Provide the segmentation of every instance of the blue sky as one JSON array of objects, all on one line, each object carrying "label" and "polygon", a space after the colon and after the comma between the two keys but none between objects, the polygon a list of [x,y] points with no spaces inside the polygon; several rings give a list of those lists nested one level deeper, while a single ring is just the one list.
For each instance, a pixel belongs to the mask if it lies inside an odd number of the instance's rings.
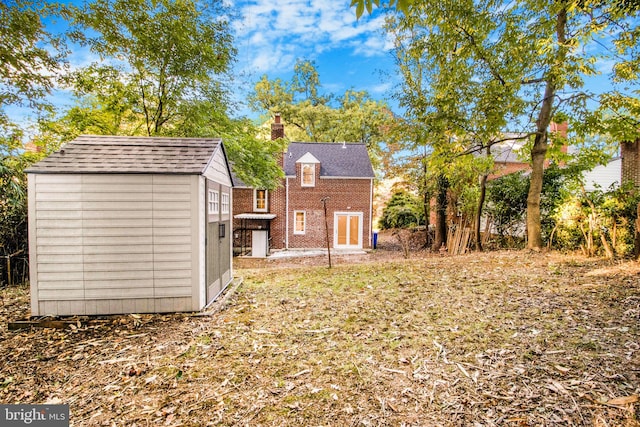
[{"label": "blue sky", "polygon": [[[364,16],[357,20],[354,9],[349,7],[349,0],[243,0],[230,4],[240,17],[232,23],[238,52],[234,75],[240,78],[234,86],[234,96],[236,100],[244,101],[256,82],[265,74],[271,79],[280,78],[285,81],[291,78],[296,60],[307,59],[315,62],[324,92],[342,94],[348,89],[364,90],[377,99],[389,99],[393,83],[389,77],[393,72],[393,64],[390,52],[391,44],[381,30],[385,18],[380,12]],[[72,69],[87,66],[98,59],[87,48],[73,46],[69,61]],[[63,110],[73,104],[70,92],[57,89],[51,97],[52,103]],[[30,123],[31,111],[11,106],[8,111],[16,121]],[[63,31],[66,25],[63,21],[50,22],[49,27],[52,32]],[[239,114],[257,118],[257,114],[245,108],[240,110]],[[70,0],[78,5],[82,0]]]},{"label": "blue sky", "polygon": [[[308,59],[315,62],[324,91],[339,94],[351,88],[366,91],[374,98],[387,101],[395,111],[395,104],[390,98],[395,84],[399,83],[390,51],[392,42],[383,32],[384,14],[374,9],[373,15],[364,14],[358,21],[355,15],[355,9],[349,7],[350,0],[242,0],[230,4],[240,17],[233,24],[235,36],[235,45],[238,50],[235,75],[242,76],[234,90],[235,99],[244,100],[256,81],[265,73],[271,79],[280,78],[286,81],[291,77],[296,59]],[[87,49],[74,47],[70,60],[72,67],[80,67],[88,65],[97,59]],[[607,90],[611,85],[606,77],[611,65],[603,62],[600,67],[604,74],[590,83],[590,88],[597,91]],[[70,106],[72,101],[68,93],[59,90],[54,96],[54,103],[60,107]],[[256,117],[255,113],[243,108],[240,113]]]},{"label": "blue sky", "polygon": [[241,16],[234,26],[238,51],[238,68],[247,73],[251,81],[255,82],[265,73],[271,78],[290,79],[296,59],[307,59],[315,61],[324,90],[335,93],[341,93],[350,88],[365,90],[377,98],[384,97],[392,86],[388,79],[384,80],[380,73],[392,71],[392,59],[389,52],[391,44],[381,30],[385,17],[379,13],[356,20],[355,9],[349,7],[349,0],[251,0],[234,3]]},{"label": "blue sky", "polygon": [[[373,15],[365,14],[357,21],[354,8],[349,8],[350,0],[244,0],[234,3],[242,18],[235,24],[236,44],[239,50],[238,69],[249,74],[249,90],[264,73],[271,79],[280,78],[287,81],[291,76],[296,59],[309,59],[315,61],[324,91],[339,94],[350,88],[367,91],[373,98],[385,100],[397,112],[398,108],[391,98],[393,87],[400,83],[391,54],[392,42],[383,32],[384,14],[374,9]],[[585,79],[585,89],[598,94],[612,89],[610,78],[613,60],[600,59],[596,65],[599,75]],[[586,48],[600,50],[611,41],[605,37],[597,43],[592,43]]]}]

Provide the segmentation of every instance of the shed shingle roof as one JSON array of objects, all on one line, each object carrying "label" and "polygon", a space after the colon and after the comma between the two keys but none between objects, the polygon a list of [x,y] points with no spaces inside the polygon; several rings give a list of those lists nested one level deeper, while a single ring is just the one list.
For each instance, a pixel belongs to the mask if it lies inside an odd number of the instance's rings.
[{"label": "shed shingle roof", "polygon": [[222,140],[215,138],[179,138],[112,136],[81,136],[68,143],[59,150],[27,169],[28,173],[145,173],[178,174],[199,174],[203,172]]},{"label": "shed shingle roof", "polygon": [[296,172],[296,162],[306,154],[309,153],[315,157],[320,163],[320,177],[351,178],[374,178],[374,174],[368,152],[365,144],[355,143],[315,143],[293,142],[289,144],[284,161],[284,171],[286,176],[295,176]]}]

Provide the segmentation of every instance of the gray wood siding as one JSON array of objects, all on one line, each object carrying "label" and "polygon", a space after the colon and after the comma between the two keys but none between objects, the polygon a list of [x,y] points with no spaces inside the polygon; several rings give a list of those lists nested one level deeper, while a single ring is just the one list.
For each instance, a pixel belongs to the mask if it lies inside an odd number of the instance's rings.
[{"label": "gray wood siding", "polygon": [[224,156],[222,151],[219,147],[216,151],[211,161],[202,175],[214,182],[224,185],[231,188],[231,180],[228,171]]},{"label": "gray wood siding", "polygon": [[198,175],[114,175],[110,174],[78,175],[32,174],[29,178],[29,189],[32,301],[33,315],[93,314],[139,312],[185,311],[200,309],[193,305],[192,296],[193,290],[198,281],[198,258],[193,252],[193,241],[197,240],[198,202]]},{"label": "gray wood siding", "polygon": [[[207,304],[213,301],[231,280],[231,262],[232,257],[231,236],[233,232],[232,228],[231,215],[232,210],[231,187],[206,179],[206,195],[210,189],[216,191],[220,194],[219,203],[219,209],[218,213],[212,214],[207,213],[206,218],[206,262],[206,300]],[[222,214],[222,194],[227,194],[229,197],[229,213]],[[225,228],[225,233],[224,238],[220,236],[220,227],[222,224]]]}]

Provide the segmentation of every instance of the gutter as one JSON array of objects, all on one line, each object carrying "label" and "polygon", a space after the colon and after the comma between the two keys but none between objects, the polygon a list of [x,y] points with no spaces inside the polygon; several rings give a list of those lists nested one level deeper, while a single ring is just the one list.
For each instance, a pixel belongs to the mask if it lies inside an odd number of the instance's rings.
[{"label": "gutter", "polygon": [[285,189],[286,193],[285,198],[285,249],[289,250],[289,177],[285,177]]},{"label": "gutter", "polygon": [[374,181],[372,178],[370,181],[370,202],[369,223],[369,228],[368,233],[369,245],[371,249],[373,249],[372,234],[373,230],[373,226],[372,222],[373,218],[373,203],[374,185]]}]

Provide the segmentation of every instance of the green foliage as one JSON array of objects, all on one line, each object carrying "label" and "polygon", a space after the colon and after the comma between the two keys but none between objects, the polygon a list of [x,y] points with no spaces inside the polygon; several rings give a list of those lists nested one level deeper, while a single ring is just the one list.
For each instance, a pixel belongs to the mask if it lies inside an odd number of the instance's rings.
[{"label": "green foliage", "polygon": [[[146,135],[160,135],[185,119],[183,105],[214,93],[219,99],[228,101],[228,97],[220,83],[223,77],[229,70],[235,55],[227,8],[217,1],[201,2],[190,0],[179,1],[167,0],[96,0],[75,11],[75,26],[72,33],[75,39],[86,44],[104,60],[111,60],[114,66],[93,65],[75,76],[75,86],[80,93],[84,92],[94,96],[97,102],[104,107],[105,100],[100,98],[104,83],[98,79],[105,75],[110,112],[117,117],[129,110],[143,118]],[[118,94],[125,97],[121,100],[117,99]]]},{"label": "green foliage", "polygon": [[584,117],[578,117],[575,124],[577,128],[585,127],[592,129],[616,141],[634,141],[640,137],[640,100],[638,99],[640,70],[640,27],[638,17],[640,10],[640,2],[620,0],[609,2],[594,2],[593,9],[608,19],[615,26],[615,30],[609,38],[611,42],[609,49],[615,59],[612,78],[613,90],[599,95],[599,105],[597,109]]},{"label": "green foliage", "polygon": [[[524,231],[524,222],[527,206],[527,200],[530,182],[529,177],[522,172],[509,174],[489,182],[487,186],[487,205],[486,212],[491,217],[499,237],[500,243],[504,244],[510,241],[509,236],[521,236]],[[541,206],[543,239],[547,240],[551,234],[555,225],[555,217],[568,192],[567,186],[568,170],[552,163],[545,171],[541,195]]]},{"label": "green foliage", "polygon": [[43,99],[52,89],[55,82],[55,76],[64,68],[63,59],[66,53],[63,42],[58,38],[54,37],[45,30],[43,20],[52,14],[66,15],[65,8],[49,5],[45,2],[25,0],[0,1],[0,125],[8,122],[4,108],[8,105],[26,106],[37,110],[50,109],[50,104]]},{"label": "green foliage", "polygon": [[576,118],[572,124],[583,137],[599,132],[608,137],[608,143],[615,144],[619,139],[634,140],[640,136],[637,97],[629,93],[602,95],[602,101],[606,108],[593,116],[587,101],[591,96],[584,88],[584,79],[597,74],[596,62],[604,58],[602,45],[616,52],[616,79],[628,83],[638,82],[638,36],[637,5],[618,2],[541,2],[519,1],[508,3],[486,1],[472,2],[454,2],[427,0],[415,0],[401,5],[383,1],[353,0],[358,16],[375,5],[394,6],[405,14],[388,13],[387,30],[393,38],[399,73],[403,79],[397,99],[406,110],[407,123],[422,130],[428,137],[420,140],[431,146],[433,153],[451,154],[468,152],[489,145],[504,133],[516,131],[532,135],[536,139],[530,152],[532,169],[527,222],[530,247],[539,247],[542,233],[540,208],[545,158],[558,147],[549,146],[547,131],[551,120],[562,116]]},{"label": "green foliage", "polygon": [[[29,108],[38,113],[51,111],[52,107],[45,98],[51,91],[56,81],[56,77],[64,68],[65,47],[62,40],[45,31],[44,20],[53,16],[67,16],[67,8],[46,2],[23,0],[0,1],[0,260],[0,285],[7,283],[17,283],[25,278],[28,252],[27,231],[27,206],[26,202],[27,186],[24,169],[39,156],[24,152],[22,142],[24,135],[22,129],[10,120],[5,108],[10,105]],[[12,265],[9,269],[7,261]]]},{"label": "green foliage", "polygon": [[[278,185],[283,173],[278,166],[278,160],[284,148],[284,141],[264,140],[258,137],[259,129],[247,118],[230,119],[214,98],[214,100],[203,99],[181,106],[190,114],[185,114],[185,120],[173,127],[164,130],[163,135],[174,137],[221,137],[234,174],[246,184],[254,187],[272,189]],[[144,122],[140,120],[114,120],[118,114],[110,105],[97,103],[93,106],[75,106],[60,117],[55,117],[48,120],[41,120],[39,133],[36,137],[36,142],[48,152],[73,139],[81,134],[115,135],[144,135]]]},{"label": "green foliage", "polygon": [[285,147],[285,141],[281,140],[274,141],[257,138],[258,130],[251,120],[245,119],[236,119],[231,121],[226,129],[220,131],[219,134],[223,139],[235,175],[247,185],[255,188],[276,189],[284,175],[282,169],[277,166]]},{"label": "green foliage", "polygon": [[[630,256],[634,249],[635,222],[637,215],[637,206],[640,201],[640,192],[629,185],[604,191],[600,190],[589,192],[582,191],[571,167],[559,167],[552,164],[545,171],[541,203],[543,237],[548,246],[561,250],[575,250],[582,249],[586,255]],[[504,176],[488,183],[488,200],[486,212],[491,216],[502,245],[511,242],[510,236],[519,235],[523,230],[529,181],[522,172]]]},{"label": "green foliage", "polygon": [[15,257],[19,256],[24,257],[28,254],[27,225],[26,180],[24,176],[22,165],[13,161],[14,159],[3,157],[0,161],[0,191],[3,195],[0,201],[0,254],[2,261],[0,265],[0,287],[9,283],[18,283],[17,277],[20,273],[14,268],[7,272],[6,260],[10,259],[14,267],[18,266]]},{"label": "green foliage", "polygon": [[95,0],[74,11],[75,24],[71,32],[73,39],[89,46],[103,60],[70,73],[66,80],[74,92],[77,104],[62,113],[42,118],[39,123],[40,131],[36,138],[43,147],[55,148],[81,134],[169,136],[178,137],[222,137],[236,175],[246,183],[265,188],[275,188],[281,175],[276,161],[283,148],[280,142],[265,142],[257,138],[258,130],[247,119],[231,119],[232,104],[226,85],[228,74],[236,52],[231,34],[228,9],[219,1],[201,2],[193,0]]},{"label": "green foliage", "polygon": [[571,192],[570,189],[571,170],[563,167],[559,167],[557,164],[553,163],[545,170],[540,201],[541,223],[542,237],[543,241],[548,241],[555,224],[553,219],[566,196]]},{"label": "green foliage", "polygon": [[[78,101],[75,106],[68,110],[64,119],[69,128],[76,128],[83,134],[126,135],[146,135],[146,121],[143,112],[140,107],[140,95],[132,75],[123,72],[114,66],[94,64],[76,71],[69,76],[69,80],[73,85],[74,94]],[[174,126],[181,123],[174,119],[170,124]]]},{"label": "green foliage", "polygon": [[294,73],[290,81],[284,82],[279,79],[271,80],[265,75],[256,84],[249,100],[252,109],[264,115],[266,121],[276,114],[280,114],[285,125],[286,138],[291,141],[336,142],[358,142],[366,144],[373,163],[379,164],[383,146],[388,136],[388,132],[393,122],[393,116],[385,103],[372,99],[366,91],[347,90],[344,94],[338,95],[322,92],[319,74],[314,62],[306,60],[299,60],[294,67]]},{"label": "green foliage", "polygon": [[[503,47],[493,42],[498,31],[492,21],[492,17],[481,10],[475,10],[472,3],[425,2],[416,3],[404,16],[391,15],[387,20],[386,31],[394,38],[396,62],[403,81],[394,97],[406,111],[402,125],[404,134],[393,148],[399,152],[411,152],[414,156],[392,156],[401,163],[398,167],[408,179],[424,176],[422,164],[426,161],[432,180],[439,175],[444,175],[450,184],[449,199],[457,205],[450,207],[464,214],[466,221],[475,217],[480,202],[479,177],[488,174],[493,167],[493,158],[485,155],[486,149],[500,139],[506,124],[522,111],[523,104],[518,96],[519,84],[506,84],[504,79],[518,73],[519,69],[506,62],[490,61],[504,56]],[[430,186],[419,183],[424,189]]]},{"label": "green foliage", "polygon": [[[558,249],[573,250],[580,248],[588,255],[610,255],[623,257],[632,255],[634,248],[635,222],[637,218],[637,206],[640,201],[640,192],[632,186],[629,185],[605,190],[600,189],[590,192],[579,192],[567,194],[552,216],[556,224],[553,247]],[[608,249],[611,253],[607,254]]]},{"label": "green foliage", "polygon": [[[43,155],[22,151],[22,131],[17,127],[8,124],[0,127],[2,137],[0,137],[0,260],[0,286],[9,283],[19,283],[26,278],[28,250],[27,229],[27,182],[24,170]],[[10,261],[11,268],[9,272],[6,260]]]},{"label": "green foliage", "polygon": [[356,8],[356,14],[357,18],[361,17],[366,9],[370,15],[373,11],[373,6],[380,7],[384,7],[388,6],[390,8],[396,7],[398,11],[402,11],[406,13],[409,8],[414,2],[414,0],[389,0],[385,6],[385,2],[380,0],[352,0],[350,6]]},{"label": "green foliage", "polygon": [[381,229],[403,228],[409,228],[425,224],[424,212],[421,200],[412,194],[404,191],[400,191],[393,194],[391,198],[385,207],[382,216],[379,221],[379,225]]},{"label": "green foliage", "polygon": [[523,231],[522,226],[526,212],[527,196],[529,188],[529,179],[521,172],[516,173],[512,173],[491,181],[487,185],[487,201],[486,212],[491,218],[502,243],[506,242],[509,236],[519,235]]}]

